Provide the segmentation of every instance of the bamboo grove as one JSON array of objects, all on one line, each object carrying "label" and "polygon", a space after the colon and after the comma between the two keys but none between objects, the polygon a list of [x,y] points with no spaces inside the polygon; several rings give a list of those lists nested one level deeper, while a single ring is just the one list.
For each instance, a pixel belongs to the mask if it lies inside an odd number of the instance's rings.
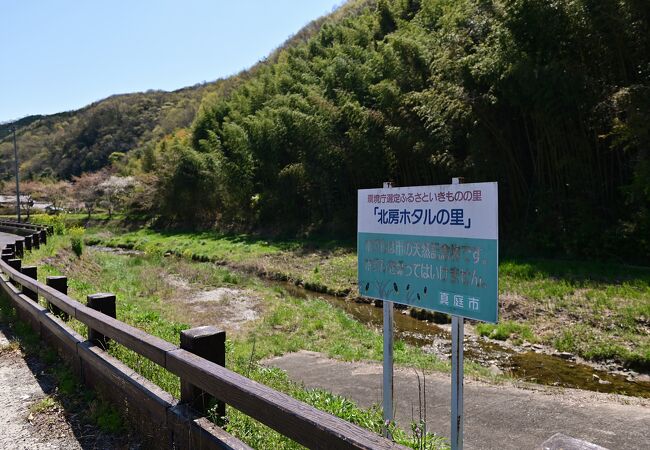
[{"label": "bamboo grove", "polygon": [[648,159],[650,107],[650,4],[642,0],[502,0],[384,0],[364,3],[352,13],[326,23],[308,40],[280,51],[275,59],[225,97],[203,103],[190,135],[169,140],[162,144],[167,173],[161,185],[161,213],[169,220],[217,220],[221,227],[310,232],[321,231],[351,236],[355,228],[356,189],[380,186],[387,179],[401,185],[447,184],[453,175],[476,181],[498,180],[501,187],[501,228],[508,244],[543,252],[640,259],[648,257],[650,229],[650,164]]}]

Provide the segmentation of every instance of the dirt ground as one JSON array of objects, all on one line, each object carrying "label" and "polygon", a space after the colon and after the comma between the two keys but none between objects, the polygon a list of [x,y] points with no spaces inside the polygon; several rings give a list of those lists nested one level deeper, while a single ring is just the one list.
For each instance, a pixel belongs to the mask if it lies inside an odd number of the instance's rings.
[{"label": "dirt ground", "polygon": [[227,332],[230,337],[244,331],[251,321],[262,316],[265,305],[261,298],[254,291],[233,287],[221,287],[207,290],[203,290],[181,277],[174,275],[163,275],[164,280],[173,288],[174,292],[170,299],[166,299],[164,307],[172,309],[177,317],[182,317],[192,326],[212,325]]}]

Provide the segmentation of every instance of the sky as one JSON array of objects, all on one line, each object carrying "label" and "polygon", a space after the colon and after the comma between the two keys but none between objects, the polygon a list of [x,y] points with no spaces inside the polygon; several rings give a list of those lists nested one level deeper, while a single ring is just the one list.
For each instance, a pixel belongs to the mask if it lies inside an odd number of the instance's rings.
[{"label": "sky", "polygon": [[265,57],[308,22],[332,11],[343,0],[116,0],[106,1],[56,0],[0,0],[0,123],[34,114],[48,114],[76,109],[114,94],[144,91],[151,89],[172,90],[228,76],[253,65]]}]

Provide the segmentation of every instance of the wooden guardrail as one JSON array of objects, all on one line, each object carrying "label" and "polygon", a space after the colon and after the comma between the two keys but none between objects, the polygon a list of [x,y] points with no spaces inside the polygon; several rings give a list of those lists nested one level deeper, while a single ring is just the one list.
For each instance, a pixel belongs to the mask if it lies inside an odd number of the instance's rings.
[{"label": "wooden guardrail", "polygon": [[18,235],[24,238],[15,242],[17,256],[21,256],[23,250],[31,250],[32,247],[39,248],[40,244],[46,244],[48,234],[53,234],[53,227],[28,223],[24,223],[6,219],[0,220],[0,231],[2,231]]},{"label": "wooden guardrail", "polygon": [[[309,448],[346,449],[392,449],[405,448],[372,432],[322,411],[229,370],[218,364],[118,320],[73,299],[63,292],[61,284],[48,280],[49,285],[36,281],[36,269],[32,267],[23,274],[19,259],[15,259],[10,246],[3,250],[0,266],[0,285],[11,299],[22,317],[46,339],[52,341],[63,356],[67,356],[89,384],[94,384],[92,378],[109,374],[108,378],[139,408],[144,409],[150,418],[165,426],[173,437],[166,441],[171,448],[247,448],[247,446],[210,423],[197,412],[183,404],[183,394],[180,403],[170,395],[135,373],[95,344],[107,342],[101,338],[110,338],[180,377],[183,393],[189,385],[239,410],[284,435]],[[65,324],[64,317],[74,318],[88,326],[90,339],[86,340]],[[52,307],[46,308],[37,302],[40,296]],[[89,371],[95,370],[95,374],[86,379]],[[50,309],[62,314],[57,317]],[[11,223],[12,228],[23,224]],[[6,225],[0,221],[0,229]],[[178,442],[179,435],[185,439]]]}]

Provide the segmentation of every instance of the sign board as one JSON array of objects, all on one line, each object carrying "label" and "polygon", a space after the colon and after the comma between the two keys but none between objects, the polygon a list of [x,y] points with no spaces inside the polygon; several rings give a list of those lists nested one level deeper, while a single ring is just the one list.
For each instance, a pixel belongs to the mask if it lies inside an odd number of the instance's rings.
[{"label": "sign board", "polygon": [[496,323],[498,310],[498,188],[497,182],[358,190],[358,261],[359,291],[362,296],[399,303],[472,319]]}]

